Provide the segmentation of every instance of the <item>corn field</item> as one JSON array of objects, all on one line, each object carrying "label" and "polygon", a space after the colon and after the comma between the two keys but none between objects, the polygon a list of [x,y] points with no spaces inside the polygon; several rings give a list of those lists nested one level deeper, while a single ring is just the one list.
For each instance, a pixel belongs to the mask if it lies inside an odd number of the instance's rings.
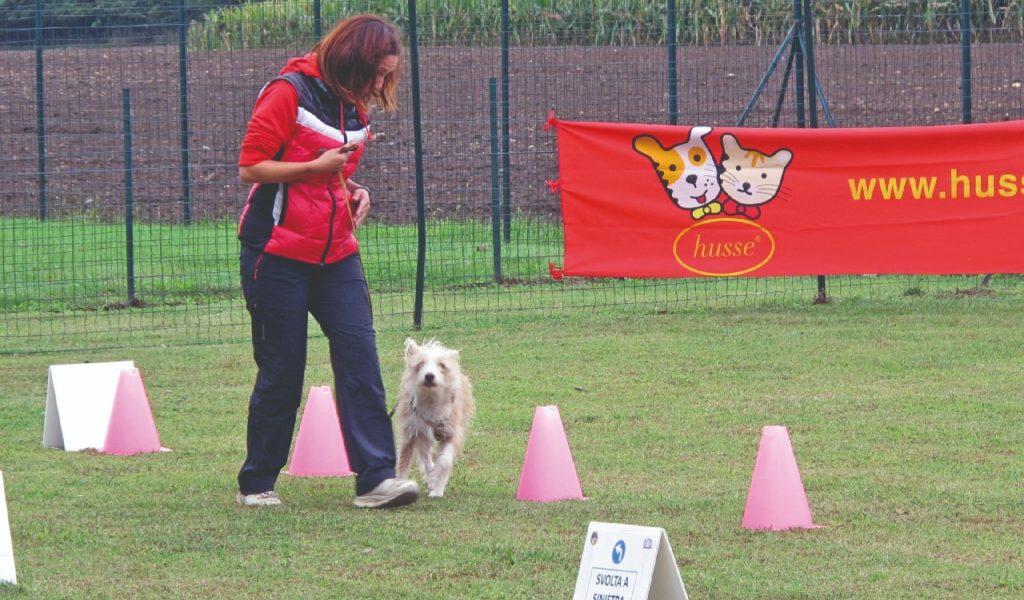
[{"label": "corn field", "polygon": [[[544,0],[509,3],[509,36],[514,45],[580,44],[585,45],[665,45],[665,2],[652,0]],[[812,21],[816,37],[823,43],[880,43],[897,38],[912,44],[957,40],[961,5],[960,0],[852,0],[844,2],[812,2]],[[309,39],[309,23],[314,17],[314,4],[309,0],[288,0],[284,2],[255,2],[213,10],[189,26],[189,45],[197,50],[258,48]],[[783,37],[793,7],[792,0],[730,1],[679,0],[676,38],[680,44],[757,44]],[[502,28],[501,3],[469,0],[437,1],[418,2],[423,18],[419,23],[420,43],[441,46],[483,46],[499,44]],[[984,41],[1019,41],[1024,38],[1024,0],[973,0],[969,6],[979,38]],[[342,3],[325,3],[321,8],[323,21],[331,23],[347,14],[362,12],[380,13],[405,28],[408,24],[407,4],[398,0],[353,0]]]}]

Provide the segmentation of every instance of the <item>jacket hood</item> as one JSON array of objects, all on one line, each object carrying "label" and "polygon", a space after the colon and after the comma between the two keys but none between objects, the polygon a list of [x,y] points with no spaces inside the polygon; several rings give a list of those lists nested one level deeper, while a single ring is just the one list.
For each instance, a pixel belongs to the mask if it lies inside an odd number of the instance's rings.
[{"label": "jacket hood", "polygon": [[283,74],[291,72],[298,72],[305,75],[314,77],[321,78],[320,71],[317,62],[317,55],[311,52],[303,56],[290,59],[279,73]]}]

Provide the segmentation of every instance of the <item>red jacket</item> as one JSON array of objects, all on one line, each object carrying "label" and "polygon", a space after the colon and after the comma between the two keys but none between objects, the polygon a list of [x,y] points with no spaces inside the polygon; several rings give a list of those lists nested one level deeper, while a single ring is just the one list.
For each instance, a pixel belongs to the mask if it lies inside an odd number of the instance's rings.
[{"label": "red jacket", "polygon": [[[329,90],[321,79],[314,53],[290,61],[278,77],[262,89],[243,139],[239,165],[248,166],[270,159],[288,162],[304,162],[312,160],[325,150],[339,147],[352,142],[360,142],[360,148],[351,155],[342,172],[345,180],[353,175],[369,138],[369,118],[352,107],[347,107]],[[243,244],[258,248],[267,253],[309,263],[327,264],[339,261],[357,252],[359,248],[354,232],[350,195],[339,174],[314,174],[287,183],[253,184],[240,219],[238,237]]]}]

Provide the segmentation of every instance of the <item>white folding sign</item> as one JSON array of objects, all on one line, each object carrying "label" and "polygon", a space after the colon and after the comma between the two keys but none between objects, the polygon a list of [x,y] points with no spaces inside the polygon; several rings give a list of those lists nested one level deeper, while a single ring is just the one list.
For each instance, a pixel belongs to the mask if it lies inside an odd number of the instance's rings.
[{"label": "white folding sign", "polygon": [[573,600],[689,600],[665,531],[661,528],[595,522],[591,522],[587,533]]},{"label": "white folding sign", "polygon": [[43,446],[63,449],[67,451],[77,451],[90,448],[103,449],[121,371],[134,368],[133,360],[116,362],[55,365],[49,366],[47,398],[44,421]]},{"label": "white folding sign", "polygon": [[13,550],[13,545],[10,530],[4,485],[2,472],[0,472],[0,584],[4,583],[17,584]]}]

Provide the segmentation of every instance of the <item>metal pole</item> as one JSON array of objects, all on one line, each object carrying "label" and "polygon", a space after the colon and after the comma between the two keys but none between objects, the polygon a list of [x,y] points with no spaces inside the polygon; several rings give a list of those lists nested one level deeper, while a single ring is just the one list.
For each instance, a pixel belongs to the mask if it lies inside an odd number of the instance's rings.
[{"label": "metal pole", "polygon": [[677,44],[676,33],[677,21],[675,0],[668,0],[666,23],[667,29],[668,63],[668,108],[669,124],[675,126],[678,122]]},{"label": "metal pole", "polygon": [[42,19],[42,0],[36,0],[35,17],[36,94],[37,125],[38,189],[38,204],[39,218],[42,222],[47,216],[47,197],[45,127],[45,118],[43,52]]},{"label": "metal pole", "polygon": [[415,168],[416,178],[417,227],[417,261],[414,312],[414,327],[419,330],[422,325],[423,302],[425,283],[426,227],[425,195],[424,188],[422,129],[418,47],[416,0],[408,0],[409,28],[410,43],[409,45],[413,114]]},{"label": "metal pole", "polygon": [[130,99],[130,92],[129,88],[124,88],[122,94],[125,180],[125,226],[127,283],[128,305],[134,304],[135,299],[133,223],[132,136],[131,132]]},{"label": "metal pole", "polygon": [[501,0],[501,78],[502,130],[503,187],[504,217],[504,238],[506,243],[510,241],[511,231],[511,210],[510,201],[511,175],[510,156],[509,73],[509,0]]},{"label": "metal pole", "polygon": [[[783,79],[783,85],[784,87],[789,75],[789,67],[792,63],[793,51],[792,42],[795,28],[791,27],[779,48],[756,87],[754,92],[740,116],[737,125],[742,127],[745,123],[746,119],[756,104],[758,99],[765,89],[768,81],[771,76],[777,68],[783,54],[787,49],[790,50],[789,60],[787,66]],[[782,99],[780,96],[780,103]]]},{"label": "metal pole", "polygon": [[972,90],[971,59],[972,29],[971,17],[970,0],[961,0],[960,18],[961,34],[961,52],[962,60],[961,75],[962,117],[964,125],[972,122]]},{"label": "metal pole", "polygon": [[[818,127],[817,114],[816,93],[817,81],[813,49],[813,21],[809,0],[803,0],[803,13],[802,17],[803,27],[803,34],[800,38],[802,53],[805,58],[807,82],[807,91],[808,113],[811,128]],[[827,286],[827,280],[825,275],[818,275],[817,280],[817,295],[814,303],[828,303]]]},{"label": "metal pole", "polygon": [[490,133],[491,168],[491,201],[492,243],[494,278],[496,282],[502,282],[501,253],[501,228],[498,138],[498,131],[497,84],[496,79],[492,77],[489,81]]},{"label": "metal pole", "polygon": [[802,45],[799,41],[803,34],[803,20],[801,0],[793,0],[794,12],[794,27],[796,34],[797,42],[794,46],[796,57],[796,66],[795,89],[796,109],[797,127],[805,127],[804,72],[804,59],[802,51]]},{"label": "metal pole", "polygon": [[314,39],[318,41],[322,36],[322,21],[321,0],[314,0],[313,6],[314,18]]},{"label": "metal pole", "polygon": [[795,43],[791,42],[791,48],[783,74],[781,78],[781,84],[774,112],[771,127],[779,127],[782,109],[786,95],[796,55],[796,47]]},{"label": "metal pole", "polygon": [[[961,69],[962,122],[969,125],[972,121],[972,64],[971,47],[973,35],[971,17],[970,0],[961,0],[960,7],[961,49],[962,64]],[[980,283],[980,287],[988,287],[993,275],[989,273],[984,275]]]},{"label": "metal pole", "polygon": [[188,66],[187,33],[188,27],[185,0],[180,0],[178,13],[179,21],[179,99],[181,170],[182,184],[183,222],[186,226],[191,224],[191,215],[190,148],[189,116],[188,101],[188,79],[187,72]]},{"label": "metal pole", "polygon": [[810,127],[815,129],[818,125],[817,119],[816,86],[816,70],[814,58],[813,29],[813,21],[810,6],[810,0],[804,0],[803,13],[804,34],[802,38],[803,52],[805,58],[807,82],[807,91],[808,112],[810,123]]},{"label": "metal pole", "polygon": [[[815,100],[815,87],[817,83],[817,75],[814,71],[814,50],[810,40],[813,33],[811,14],[811,8],[809,0],[793,0],[793,13],[794,26],[797,31],[797,43],[795,47],[797,51],[797,127],[805,127],[804,114],[805,88],[807,95],[808,111],[810,118],[810,127],[818,127],[818,112]],[[818,294],[814,299],[814,304],[820,304],[828,302],[825,275],[818,275]],[[806,68],[807,86],[804,86],[805,64]]]}]

